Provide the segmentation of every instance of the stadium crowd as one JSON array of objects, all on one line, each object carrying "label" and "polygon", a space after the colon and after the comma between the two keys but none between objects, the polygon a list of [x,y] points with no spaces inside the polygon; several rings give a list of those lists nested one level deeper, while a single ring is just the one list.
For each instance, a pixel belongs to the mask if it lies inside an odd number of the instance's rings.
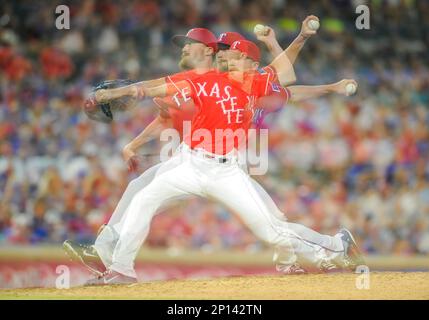
[{"label": "stadium crowd", "polygon": [[[302,223],[321,232],[334,234],[341,225],[350,228],[367,253],[400,254],[429,253],[429,19],[429,4],[425,1],[371,1],[371,30],[357,30],[354,23],[357,16],[354,8],[362,1],[341,1],[227,0],[129,1],[16,1],[0,3],[0,245],[58,243],[67,238],[88,243],[94,240],[98,227],[107,221],[127,184],[136,175],[128,172],[121,156],[122,147],[141,131],[157,114],[150,101],[145,101],[110,125],[90,121],[80,109],[93,84],[105,79],[150,79],[176,72],[180,50],[170,43],[170,37],[196,26],[206,26],[217,34],[227,31],[238,31],[252,39],[252,28],[257,23],[268,24],[274,28],[282,46],[286,47],[299,31],[301,22],[309,13],[321,17],[321,29],[304,47],[296,65],[298,84],[321,84],[354,77],[359,83],[359,93],[351,98],[333,95],[296,104],[290,103],[283,109],[267,116],[265,124],[270,130],[270,163],[267,175],[255,177],[269,192],[290,221]],[[198,199],[191,199],[168,209],[154,219],[148,242],[151,246],[182,248],[202,248],[208,250],[238,248],[257,250],[265,247],[226,208]],[[57,30],[55,26],[55,6],[67,3],[71,13],[71,30]],[[161,147],[158,141],[152,141],[141,153],[153,154]],[[159,158],[147,156],[141,170],[157,162]],[[269,55],[265,52],[264,61],[269,63]]]}]

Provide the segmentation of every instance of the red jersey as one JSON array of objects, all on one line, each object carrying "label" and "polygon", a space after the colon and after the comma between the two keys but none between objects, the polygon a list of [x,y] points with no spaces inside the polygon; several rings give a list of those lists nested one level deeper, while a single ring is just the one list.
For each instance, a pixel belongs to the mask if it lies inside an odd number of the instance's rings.
[{"label": "red jersey", "polygon": [[264,74],[260,74],[256,72],[250,72],[244,73],[243,81],[239,82],[231,79],[229,73],[220,73],[213,71],[192,79],[186,79],[190,85],[190,96],[196,105],[197,111],[192,122],[192,141],[188,139],[184,141],[193,148],[202,148],[209,152],[217,154],[225,154],[230,152],[234,149],[240,149],[244,147],[247,141],[247,133],[252,121],[255,109],[255,103],[258,98],[272,93],[272,88],[271,84],[272,76],[268,73]]},{"label": "red jersey", "polygon": [[279,82],[276,70],[271,66],[267,66],[257,71],[262,75],[267,74],[271,77],[272,91],[270,95],[262,97],[257,101],[257,108],[264,109],[265,112],[271,112],[275,111],[279,109],[286,104],[290,97],[290,93],[288,89],[281,86]]},{"label": "red jersey", "polygon": [[[161,116],[168,118],[171,118],[173,128],[178,131],[183,140],[183,125],[184,121],[191,121],[196,113],[196,108],[194,103],[190,96],[189,88],[177,88],[177,92],[173,95],[153,100],[161,108]],[[204,74],[198,73],[194,70],[189,70],[165,77],[167,83],[170,83],[174,85],[181,81],[188,79],[191,80]]]},{"label": "red jersey", "polygon": [[[190,96],[189,88],[178,88],[175,94],[167,97],[154,99],[154,101],[159,107],[161,111],[161,116],[167,118],[171,118],[173,128],[177,130],[183,141],[183,125],[184,121],[191,122],[196,112],[196,108],[194,103]],[[290,96],[289,91],[278,83],[278,77],[275,69],[269,65],[257,71],[262,75],[269,77],[271,87],[269,90],[269,95],[259,98],[256,102],[256,109],[253,114],[252,123],[258,128],[262,127],[264,116],[269,112],[276,111],[286,104]],[[197,73],[193,70],[182,72],[166,77],[167,83],[175,84],[187,79],[191,80],[204,75]],[[216,72],[214,69],[210,72]]]},{"label": "red jersey", "polygon": [[267,96],[261,97],[257,100],[255,113],[252,122],[255,128],[259,129],[267,127],[264,123],[264,119],[267,113],[274,112],[280,110],[288,101],[291,95],[289,90],[286,88],[281,86],[279,82],[276,70],[271,66],[267,66],[258,70],[259,74],[268,74],[272,77],[271,84],[271,94]]}]

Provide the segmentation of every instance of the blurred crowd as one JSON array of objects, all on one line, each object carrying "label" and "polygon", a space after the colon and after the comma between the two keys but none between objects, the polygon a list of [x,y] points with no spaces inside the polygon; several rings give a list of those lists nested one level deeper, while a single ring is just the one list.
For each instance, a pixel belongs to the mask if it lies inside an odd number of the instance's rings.
[{"label": "blurred crowd", "polygon": [[[299,84],[321,84],[354,77],[359,83],[359,93],[351,99],[334,95],[297,104],[290,103],[283,109],[267,116],[266,123],[270,130],[270,162],[268,175],[255,177],[267,190],[290,221],[301,223],[323,233],[334,234],[340,226],[351,228],[365,252],[387,254],[429,253],[429,19],[429,3],[425,1],[371,1],[370,30],[357,30],[355,8],[364,1],[221,0],[147,1],[128,0],[124,1],[9,1],[0,3],[0,244],[57,243],[69,238],[88,243],[94,240],[98,227],[107,221],[127,184],[135,175],[128,172],[121,156],[122,147],[156,117],[156,110],[148,100],[110,125],[92,122],[81,111],[82,102],[95,83],[107,79],[151,79],[179,71],[177,64],[180,50],[170,43],[171,36],[197,26],[207,27],[217,34],[227,31],[238,31],[252,39],[252,28],[258,22],[274,28],[282,46],[286,47],[299,32],[301,21],[310,13],[322,19],[319,34],[309,40],[297,61],[296,70]],[[199,199],[192,199],[165,210],[154,219],[148,241],[151,246],[213,250],[235,248],[258,250],[264,247],[227,208]],[[57,30],[55,8],[60,4],[69,5],[71,17],[70,30]],[[146,154],[155,154],[161,145],[154,140],[141,151]],[[142,170],[158,162],[157,156],[146,156]],[[263,59],[267,64],[271,59],[266,51]]]}]

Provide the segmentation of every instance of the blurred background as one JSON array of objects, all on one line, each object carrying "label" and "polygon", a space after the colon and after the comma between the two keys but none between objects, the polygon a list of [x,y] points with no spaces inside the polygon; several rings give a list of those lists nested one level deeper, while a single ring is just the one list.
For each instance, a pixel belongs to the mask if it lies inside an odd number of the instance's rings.
[{"label": "blurred background", "polygon": [[[270,131],[270,163],[268,175],[255,177],[267,190],[290,221],[304,224],[322,233],[335,234],[342,225],[351,229],[365,254],[372,256],[392,256],[401,261],[429,253],[429,22],[429,1],[405,0],[341,1],[273,0],[91,1],[2,1],[0,7],[0,249],[12,255],[24,245],[34,249],[57,246],[66,239],[92,244],[99,225],[107,222],[126,185],[135,175],[129,173],[121,157],[121,149],[158,115],[156,109],[147,100],[109,126],[87,119],[80,107],[94,84],[102,80],[124,78],[136,80],[151,79],[177,72],[180,50],[170,43],[173,34],[184,34],[192,27],[207,27],[217,35],[226,31],[237,31],[256,41],[251,30],[258,22],[273,27],[282,46],[286,48],[299,32],[302,20],[311,13],[322,19],[319,33],[307,42],[296,63],[297,84],[323,84],[353,77],[359,84],[358,94],[351,98],[333,95],[299,104],[289,103],[285,108],[267,116],[264,124]],[[197,198],[174,206],[154,219],[146,247],[176,256],[193,249],[209,253],[236,251],[264,255],[270,249],[252,235],[238,219],[220,206]],[[70,7],[70,30],[57,30],[55,26],[55,8],[62,3]],[[360,4],[367,4],[371,11],[370,30],[357,30],[355,8]],[[142,153],[156,153],[160,146],[157,140],[142,148]],[[0,287],[10,286],[10,277],[0,273]],[[147,157],[142,170],[158,162],[158,157]],[[12,267],[9,257],[0,261],[0,271]],[[268,256],[266,271],[274,269]],[[264,62],[269,63],[270,58],[265,50]]]}]

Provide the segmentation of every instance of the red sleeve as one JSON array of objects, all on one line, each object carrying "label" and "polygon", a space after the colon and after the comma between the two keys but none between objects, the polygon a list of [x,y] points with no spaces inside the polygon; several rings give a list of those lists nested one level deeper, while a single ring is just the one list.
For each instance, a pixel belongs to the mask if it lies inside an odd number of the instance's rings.
[{"label": "red sleeve", "polygon": [[270,81],[274,82],[278,82],[278,78],[277,71],[273,66],[269,65],[267,66],[262,68],[262,70],[270,76]]},{"label": "red sleeve", "polygon": [[267,94],[258,98],[256,104],[256,108],[264,109],[270,112],[278,110],[284,106],[288,101],[290,97],[290,93],[288,89],[280,86],[279,84],[270,82],[269,87]]},{"label": "red sleeve", "polygon": [[185,80],[187,77],[187,71],[183,71],[185,72],[181,72],[171,75],[170,75],[165,78],[167,83],[172,83],[177,82],[183,80]]},{"label": "red sleeve", "polygon": [[173,88],[177,89],[176,90],[176,92],[180,92],[180,87],[179,89],[180,84],[182,81],[187,79],[188,78],[187,73],[188,75],[188,71],[185,71],[181,72],[171,75],[165,77],[165,80],[168,87],[168,92],[174,94],[174,89],[170,89]]},{"label": "red sleeve", "polygon": [[272,85],[273,82],[271,81],[272,77],[272,74],[268,73],[263,73],[265,74],[256,74],[254,79],[252,80],[254,81],[253,86],[253,91],[252,89],[253,94],[257,96],[258,97],[266,96],[271,94],[273,90]]}]

